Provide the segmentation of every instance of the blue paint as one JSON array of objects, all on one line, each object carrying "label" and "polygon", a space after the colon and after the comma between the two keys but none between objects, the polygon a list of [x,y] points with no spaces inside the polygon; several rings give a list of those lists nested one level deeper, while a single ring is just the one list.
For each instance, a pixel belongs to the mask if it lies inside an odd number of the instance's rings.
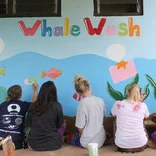
[{"label": "blue paint", "polygon": [[[141,31],[140,37],[129,37],[129,35],[122,37],[117,35],[111,36],[106,36],[105,28],[99,36],[96,35],[90,36],[87,31],[83,20],[86,16],[90,18],[94,27],[97,28],[99,22],[102,17],[93,17],[93,0],[81,0],[74,1],[68,0],[62,0],[62,17],[42,18],[0,18],[0,37],[4,42],[5,46],[4,50],[0,55],[0,69],[6,66],[6,76],[0,75],[0,86],[7,88],[15,84],[21,85],[23,89],[23,100],[31,101],[32,95],[32,87],[24,85],[24,79],[28,77],[40,77],[39,84],[40,85],[51,78],[47,77],[41,80],[41,71],[47,71],[51,68],[54,67],[62,71],[62,75],[54,81],[58,89],[59,102],[63,105],[64,114],[66,115],[75,116],[78,102],[72,98],[72,97],[75,92],[73,82],[76,74],[80,74],[86,77],[90,81],[92,88],[94,94],[104,99],[107,110],[107,115],[110,115],[110,110],[115,101],[108,95],[106,88],[106,82],[108,81],[114,89],[124,92],[124,87],[134,78],[131,78],[125,81],[115,84],[113,82],[109,72],[109,67],[117,63],[108,59],[106,53],[108,47],[113,44],[122,44],[126,49],[126,54],[123,59],[126,61],[132,59],[134,60],[140,78],[139,83],[143,88],[148,82],[146,79],[145,74],[150,75],[156,82],[155,66],[156,68],[156,20],[154,20],[155,10],[156,0],[144,1],[144,16],[133,16],[134,24],[139,24]],[[36,32],[34,36],[25,37],[18,24],[20,20],[24,21],[27,27],[31,27],[36,20],[43,20],[41,26]],[[112,26],[113,25],[117,26],[121,23],[125,23],[128,25],[128,17],[122,17],[107,17],[106,25]],[[156,112],[156,101],[153,96],[153,90],[150,85],[150,90],[151,92],[149,96],[145,101],[149,107],[150,113]],[[64,29],[64,19],[69,17],[70,21],[69,29],[73,26],[69,32],[73,35],[66,36],[62,36],[61,31],[57,31]],[[53,32],[52,28],[57,28],[56,35],[61,37],[53,37]],[[114,55],[118,56],[118,49],[115,50]]]},{"label": "blue paint", "polygon": [[[76,74],[81,74],[87,78],[90,82],[94,94],[104,99],[106,105],[107,111],[107,115],[110,115],[110,110],[115,101],[108,95],[106,88],[106,82],[109,81],[112,87],[124,93],[124,88],[126,84],[130,82],[133,79],[129,79],[120,83],[116,84],[113,83],[108,68],[116,63],[108,59],[95,55],[83,55],[75,56],[65,59],[57,60],[59,59],[52,59],[34,52],[26,52],[21,54],[20,54],[8,59],[1,61],[1,65],[6,67],[6,76],[0,76],[0,86],[4,86],[9,87],[17,83],[21,85],[23,89],[23,100],[31,100],[32,96],[32,91],[31,86],[24,85],[24,79],[31,75],[32,76],[37,76],[41,77],[41,73],[42,70],[46,71],[50,68],[55,67],[62,71],[62,75],[54,81],[57,87],[58,91],[58,95],[60,103],[62,104],[65,115],[75,116],[78,103],[75,99],[71,98],[75,92],[73,82]],[[156,80],[156,77],[151,67],[156,66],[156,60],[136,59],[135,62],[137,69],[141,69],[145,67],[145,65],[149,72],[143,70],[138,72],[140,77],[139,84],[144,87],[148,82],[145,77],[145,74],[149,74],[152,78]],[[148,106],[151,113],[155,112],[156,108],[156,100],[153,98],[152,89],[150,86],[151,93],[145,102],[146,102]],[[51,79],[47,77],[43,79],[41,78],[39,80],[39,86],[44,82]]]}]

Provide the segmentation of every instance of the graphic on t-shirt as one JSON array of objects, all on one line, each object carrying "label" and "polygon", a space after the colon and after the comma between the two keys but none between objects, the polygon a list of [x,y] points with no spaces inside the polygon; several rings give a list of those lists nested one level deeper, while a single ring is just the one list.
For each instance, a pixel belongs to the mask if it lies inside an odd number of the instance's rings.
[{"label": "graphic on t-shirt", "polygon": [[9,113],[10,112],[15,112],[19,113],[21,109],[19,105],[17,104],[10,104],[7,109]]},{"label": "graphic on t-shirt", "polygon": [[4,128],[12,130],[18,129],[19,127],[17,126],[22,124],[22,119],[21,118],[17,118],[15,119],[15,123],[16,125],[10,123],[13,123],[13,121],[11,121],[11,118],[6,116],[4,118],[3,116],[2,123],[7,126],[4,127]]},{"label": "graphic on t-shirt", "polygon": [[11,130],[15,130],[19,128],[17,125],[9,125],[8,127],[4,127]]},{"label": "graphic on t-shirt", "polygon": [[6,125],[6,124],[10,124],[11,122],[11,118],[9,117],[5,117],[2,119],[2,123]]},{"label": "graphic on t-shirt", "polygon": [[5,114],[3,114],[1,122],[5,125],[3,125],[4,127],[4,129],[0,129],[1,132],[16,134],[20,134],[19,130],[17,130],[21,127],[18,127],[22,124],[24,116],[19,114],[21,110],[21,109],[20,105],[19,105],[15,103],[11,104],[10,103],[6,109],[6,110]]},{"label": "graphic on t-shirt", "polygon": [[10,120],[12,119],[11,118],[6,116],[4,116],[2,120],[2,123],[7,126],[4,127],[4,128],[12,130],[17,129],[18,129],[18,126],[17,125],[20,125],[22,123],[22,119],[21,118],[17,118],[15,119],[15,123],[16,125],[12,124],[14,125],[10,124],[14,122]]},{"label": "graphic on t-shirt", "polygon": [[[16,120],[11,122],[11,118],[7,117],[4,117],[2,121],[5,125],[7,125],[9,126],[4,127],[4,128],[12,130],[15,130],[19,128],[19,125],[21,125],[23,121],[22,118],[19,117],[15,119]],[[13,124],[10,124],[11,123]],[[14,125],[14,123],[15,123],[15,124]],[[9,124],[10,125],[8,125],[8,124]]]},{"label": "graphic on t-shirt", "polygon": [[117,107],[118,109],[123,108],[124,108],[124,106],[119,100],[117,103]]},{"label": "graphic on t-shirt", "polygon": [[[1,116],[0,123],[0,132],[2,137],[5,137],[6,135],[10,135],[14,138],[15,137],[20,140],[22,137],[21,133],[23,129],[23,125],[22,125],[25,115],[26,112],[28,108],[29,104],[30,103],[19,101],[18,101],[10,103],[6,102],[5,101],[2,105],[2,110],[3,112]],[[27,105],[28,103],[28,107]]]},{"label": "graphic on t-shirt", "polygon": [[133,111],[137,111],[141,109],[141,104],[140,103],[136,104],[133,108]]},{"label": "graphic on t-shirt", "polygon": [[22,123],[22,118],[16,118],[15,121],[16,126],[17,125],[21,125]]}]

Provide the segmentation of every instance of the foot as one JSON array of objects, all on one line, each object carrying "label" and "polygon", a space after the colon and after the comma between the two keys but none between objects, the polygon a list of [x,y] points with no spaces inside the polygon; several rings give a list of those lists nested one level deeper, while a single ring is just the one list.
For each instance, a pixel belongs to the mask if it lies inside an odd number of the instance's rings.
[{"label": "foot", "polygon": [[154,141],[150,140],[149,142],[148,140],[148,146],[151,148],[156,149],[156,143]]}]

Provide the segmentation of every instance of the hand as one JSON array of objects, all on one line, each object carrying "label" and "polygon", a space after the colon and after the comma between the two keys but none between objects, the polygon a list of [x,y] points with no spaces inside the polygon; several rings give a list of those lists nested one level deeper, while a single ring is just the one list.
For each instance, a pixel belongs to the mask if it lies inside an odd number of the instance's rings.
[{"label": "hand", "polygon": [[141,96],[141,102],[143,102],[147,95],[148,94],[143,93]]},{"label": "hand", "polygon": [[36,92],[38,87],[38,84],[34,83],[32,85],[33,90]]}]

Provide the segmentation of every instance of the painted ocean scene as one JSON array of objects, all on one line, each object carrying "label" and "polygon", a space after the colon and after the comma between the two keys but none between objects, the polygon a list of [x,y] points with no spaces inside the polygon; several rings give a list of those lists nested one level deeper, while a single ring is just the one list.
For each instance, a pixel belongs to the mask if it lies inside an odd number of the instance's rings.
[{"label": "painted ocean scene", "polygon": [[[76,74],[80,74],[86,77],[90,82],[92,88],[93,94],[100,97],[104,99],[107,110],[107,115],[110,116],[110,110],[115,101],[108,92],[107,84],[109,83],[114,89],[124,93],[124,89],[123,87],[130,83],[134,78],[134,76],[124,81],[118,83],[114,83],[110,74],[109,68],[117,63],[104,57],[99,56],[92,54],[87,54],[74,56],[64,59],[53,59],[49,57],[40,54],[36,52],[26,52],[14,56],[8,59],[4,60],[0,62],[0,68],[6,67],[5,72],[5,76],[0,74],[0,86],[5,87],[0,88],[1,100],[6,95],[6,91],[7,90],[3,91],[12,85],[17,84],[21,85],[23,89],[23,95],[22,100],[31,101],[32,95],[32,90],[31,85],[25,84],[26,78],[34,78],[38,83],[40,88],[42,83],[47,82],[45,81],[52,80],[56,84],[58,91],[58,98],[63,107],[64,114],[70,116],[75,116],[77,107],[79,102],[72,97],[75,93],[73,81]],[[139,80],[138,84],[142,87],[145,87],[149,82],[146,77],[146,73],[156,82],[156,77],[153,69],[156,65],[156,60],[140,59],[133,60],[136,67],[136,70],[142,68],[146,65],[146,70],[139,70],[138,74],[139,76]],[[156,108],[156,101],[153,94],[153,86],[149,84],[150,93],[148,97],[145,102],[148,106],[151,114]],[[50,77],[45,75],[43,78],[42,71],[48,72],[51,69],[57,69],[55,74],[56,78]],[[27,81],[32,82],[34,79],[27,79]],[[57,70],[62,73],[58,76]]]}]

